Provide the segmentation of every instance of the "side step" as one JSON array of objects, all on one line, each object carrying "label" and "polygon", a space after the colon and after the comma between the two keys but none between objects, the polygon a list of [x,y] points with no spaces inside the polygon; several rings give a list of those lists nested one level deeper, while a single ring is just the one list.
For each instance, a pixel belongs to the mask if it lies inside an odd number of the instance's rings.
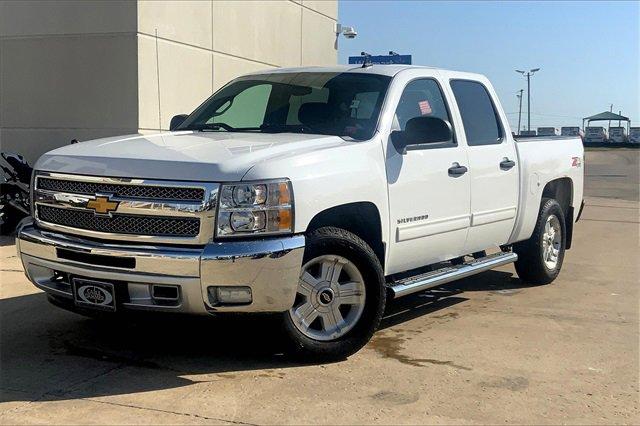
[{"label": "side step", "polygon": [[503,265],[515,262],[518,258],[517,254],[510,252],[504,252],[490,255],[459,265],[447,267],[418,275],[405,278],[394,282],[388,287],[393,294],[393,298],[397,298],[434,287],[469,276],[495,268]]}]

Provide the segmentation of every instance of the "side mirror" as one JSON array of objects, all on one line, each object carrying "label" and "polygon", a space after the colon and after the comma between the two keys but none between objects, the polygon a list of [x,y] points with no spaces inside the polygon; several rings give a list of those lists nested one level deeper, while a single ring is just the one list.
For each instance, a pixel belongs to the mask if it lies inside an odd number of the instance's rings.
[{"label": "side mirror", "polygon": [[171,119],[170,124],[170,129],[171,131],[175,130],[185,121],[188,116],[187,114],[179,114],[181,115],[176,115]]},{"label": "side mirror", "polygon": [[392,141],[397,150],[401,153],[405,155],[407,146],[447,142],[452,140],[453,133],[451,126],[447,121],[434,117],[421,116],[415,117],[407,121],[404,131],[396,131],[392,132]]}]

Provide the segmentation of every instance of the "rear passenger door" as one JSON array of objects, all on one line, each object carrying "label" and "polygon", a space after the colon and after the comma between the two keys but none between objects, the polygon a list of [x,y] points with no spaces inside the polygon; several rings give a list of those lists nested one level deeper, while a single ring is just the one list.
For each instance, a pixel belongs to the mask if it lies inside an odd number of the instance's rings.
[{"label": "rear passenger door", "polygon": [[489,85],[478,80],[450,80],[450,86],[457,104],[463,125],[463,136],[466,140],[469,163],[471,207],[471,222],[464,249],[467,254],[506,243],[509,239],[515,223],[517,210],[519,185],[518,160],[514,141],[505,131],[495,100],[495,93],[490,92]]}]

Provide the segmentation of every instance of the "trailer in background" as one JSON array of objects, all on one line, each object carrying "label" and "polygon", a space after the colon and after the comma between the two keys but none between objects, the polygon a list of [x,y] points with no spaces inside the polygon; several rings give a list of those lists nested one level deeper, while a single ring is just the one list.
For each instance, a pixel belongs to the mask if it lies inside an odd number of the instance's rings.
[{"label": "trailer in background", "polygon": [[631,127],[630,130],[628,139],[630,143],[639,144],[640,144],[640,127]]},{"label": "trailer in background", "polygon": [[584,132],[582,132],[581,128],[577,126],[568,126],[564,127],[561,127],[561,136],[578,136],[582,138],[584,138]]},{"label": "trailer in background", "polygon": [[527,137],[535,136],[537,135],[535,130],[523,130],[520,132],[520,136]]},{"label": "trailer in background", "polygon": [[629,141],[628,140],[625,127],[610,127],[609,130],[609,141],[615,143],[626,143]]},{"label": "trailer in background", "polygon": [[590,126],[585,129],[585,133],[584,142],[589,143],[603,143],[608,142],[608,138],[606,129],[601,126]]},{"label": "trailer in background", "polygon": [[540,136],[557,136],[558,134],[557,128],[553,127],[538,127],[537,130],[537,135]]}]

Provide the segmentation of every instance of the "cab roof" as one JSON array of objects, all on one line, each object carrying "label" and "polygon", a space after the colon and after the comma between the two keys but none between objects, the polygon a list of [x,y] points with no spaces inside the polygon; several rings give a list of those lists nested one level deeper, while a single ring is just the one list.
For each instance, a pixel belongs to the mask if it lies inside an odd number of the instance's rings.
[{"label": "cab roof", "polygon": [[402,71],[412,69],[426,69],[447,72],[457,72],[449,70],[426,66],[410,65],[384,65],[374,64],[364,68],[360,65],[341,65],[322,67],[317,66],[311,67],[303,67],[279,68],[267,70],[263,70],[252,72],[246,75],[258,75],[265,74],[317,72],[340,73],[346,73],[344,72],[363,74],[373,74],[384,75],[392,77]]}]

